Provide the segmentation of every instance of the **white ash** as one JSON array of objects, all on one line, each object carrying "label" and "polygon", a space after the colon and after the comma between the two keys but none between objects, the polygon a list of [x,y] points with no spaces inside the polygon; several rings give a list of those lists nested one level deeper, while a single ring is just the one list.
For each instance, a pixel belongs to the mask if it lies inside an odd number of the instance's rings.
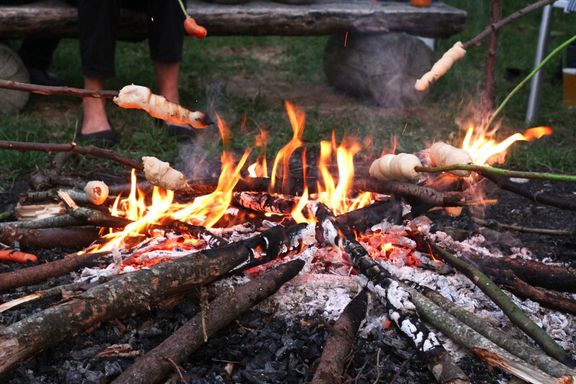
[{"label": "white ash", "polygon": [[253,223],[247,222],[245,223],[239,224],[226,228],[210,228],[209,231],[213,234],[217,236],[224,236],[235,233],[242,234],[252,234],[257,230]]}]

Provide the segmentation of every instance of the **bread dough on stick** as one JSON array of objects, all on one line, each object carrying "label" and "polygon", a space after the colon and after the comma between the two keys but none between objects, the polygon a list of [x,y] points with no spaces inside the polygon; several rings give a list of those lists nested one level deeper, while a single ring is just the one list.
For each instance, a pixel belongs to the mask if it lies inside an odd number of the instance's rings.
[{"label": "bread dough on stick", "polygon": [[148,181],[152,184],[166,189],[176,191],[186,189],[188,185],[184,176],[182,173],[172,168],[168,162],[163,162],[155,157],[147,156],[142,157],[145,176]]},{"label": "bread dough on stick", "polygon": [[412,154],[401,153],[397,155],[388,154],[374,161],[370,167],[369,172],[372,177],[381,180],[417,180],[419,177],[419,173],[415,171],[415,167],[422,165],[418,157]]},{"label": "bread dough on stick", "polygon": [[460,60],[465,56],[466,52],[461,42],[456,42],[442,57],[442,58],[435,63],[430,71],[426,73],[419,79],[415,82],[415,89],[422,92],[428,90],[431,84],[447,73],[454,64],[456,62]]},{"label": "bread dough on stick", "polygon": [[120,90],[118,96],[114,97],[113,101],[120,107],[129,109],[131,108],[144,110],[149,114],[154,117],[176,125],[189,125],[194,128],[208,128],[207,117],[205,113],[196,111],[191,111],[175,103],[169,102],[165,97],[153,94],[149,88],[142,86],[132,84],[124,87]]},{"label": "bread dough on stick", "polygon": [[[468,164],[472,163],[472,159],[469,153],[463,149],[455,147],[443,142],[437,142],[430,147],[429,154],[432,165],[440,167],[448,166],[458,164]],[[465,177],[470,175],[470,171],[460,170],[456,170],[449,172],[457,176],[461,176]]]}]

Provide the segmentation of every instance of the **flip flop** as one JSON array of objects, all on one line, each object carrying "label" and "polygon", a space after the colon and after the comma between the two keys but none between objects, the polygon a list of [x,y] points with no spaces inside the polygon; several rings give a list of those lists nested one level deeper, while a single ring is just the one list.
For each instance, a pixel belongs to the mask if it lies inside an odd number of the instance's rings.
[{"label": "flip flop", "polygon": [[113,129],[87,134],[78,133],[77,137],[77,141],[82,144],[89,145],[95,145],[103,147],[110,147],[116,145],[118,142],[116,135]]}]

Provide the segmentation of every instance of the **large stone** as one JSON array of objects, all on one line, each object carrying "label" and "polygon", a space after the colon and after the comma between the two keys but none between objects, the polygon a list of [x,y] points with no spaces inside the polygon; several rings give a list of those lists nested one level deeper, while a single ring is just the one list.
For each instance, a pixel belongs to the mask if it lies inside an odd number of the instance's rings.
[{"label": "large stone", "polygon": [[433,63],[433,52],[421,39],[404,33],[370,34],[348,33],[347,38],[345,34],[335,34],[328,40],[325,51],[324,66],[328,81],[336,88],[354,96],[362,98],[367,98],[384,107],[404,107],[417,104],[422,99],[424,94],[414,89],[414,83],[419,77],[430,69]]},{"label": "large stone", "polygon": [[[29,75],[25,66],[18,55],[9,47],[3,44],[0,44],[0,79],[26,83],[29,83]],[[0,89],[0,113],[5,114],[19,112],[27,103],[29,96],[28,92],[17,91],[8,89]]]}]

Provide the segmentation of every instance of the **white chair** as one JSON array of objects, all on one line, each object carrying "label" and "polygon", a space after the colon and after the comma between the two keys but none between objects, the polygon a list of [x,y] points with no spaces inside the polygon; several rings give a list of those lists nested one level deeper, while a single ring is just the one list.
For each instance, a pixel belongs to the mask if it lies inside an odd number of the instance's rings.
[{"label": "white chair", "polygon": [[[534,67],[540,64],[547,52],[547,45],[550,29],[553,8],[563,8],[565,12],[576,11],[576,1],[572,0],[559,0],[550,5],[545,6],[543,10],[536,50]],[[535,122],[539,105],[542,76],[542,69],[535,74],[531,80],[531,85],[525,121],[526,127],[530,126]]]}]

